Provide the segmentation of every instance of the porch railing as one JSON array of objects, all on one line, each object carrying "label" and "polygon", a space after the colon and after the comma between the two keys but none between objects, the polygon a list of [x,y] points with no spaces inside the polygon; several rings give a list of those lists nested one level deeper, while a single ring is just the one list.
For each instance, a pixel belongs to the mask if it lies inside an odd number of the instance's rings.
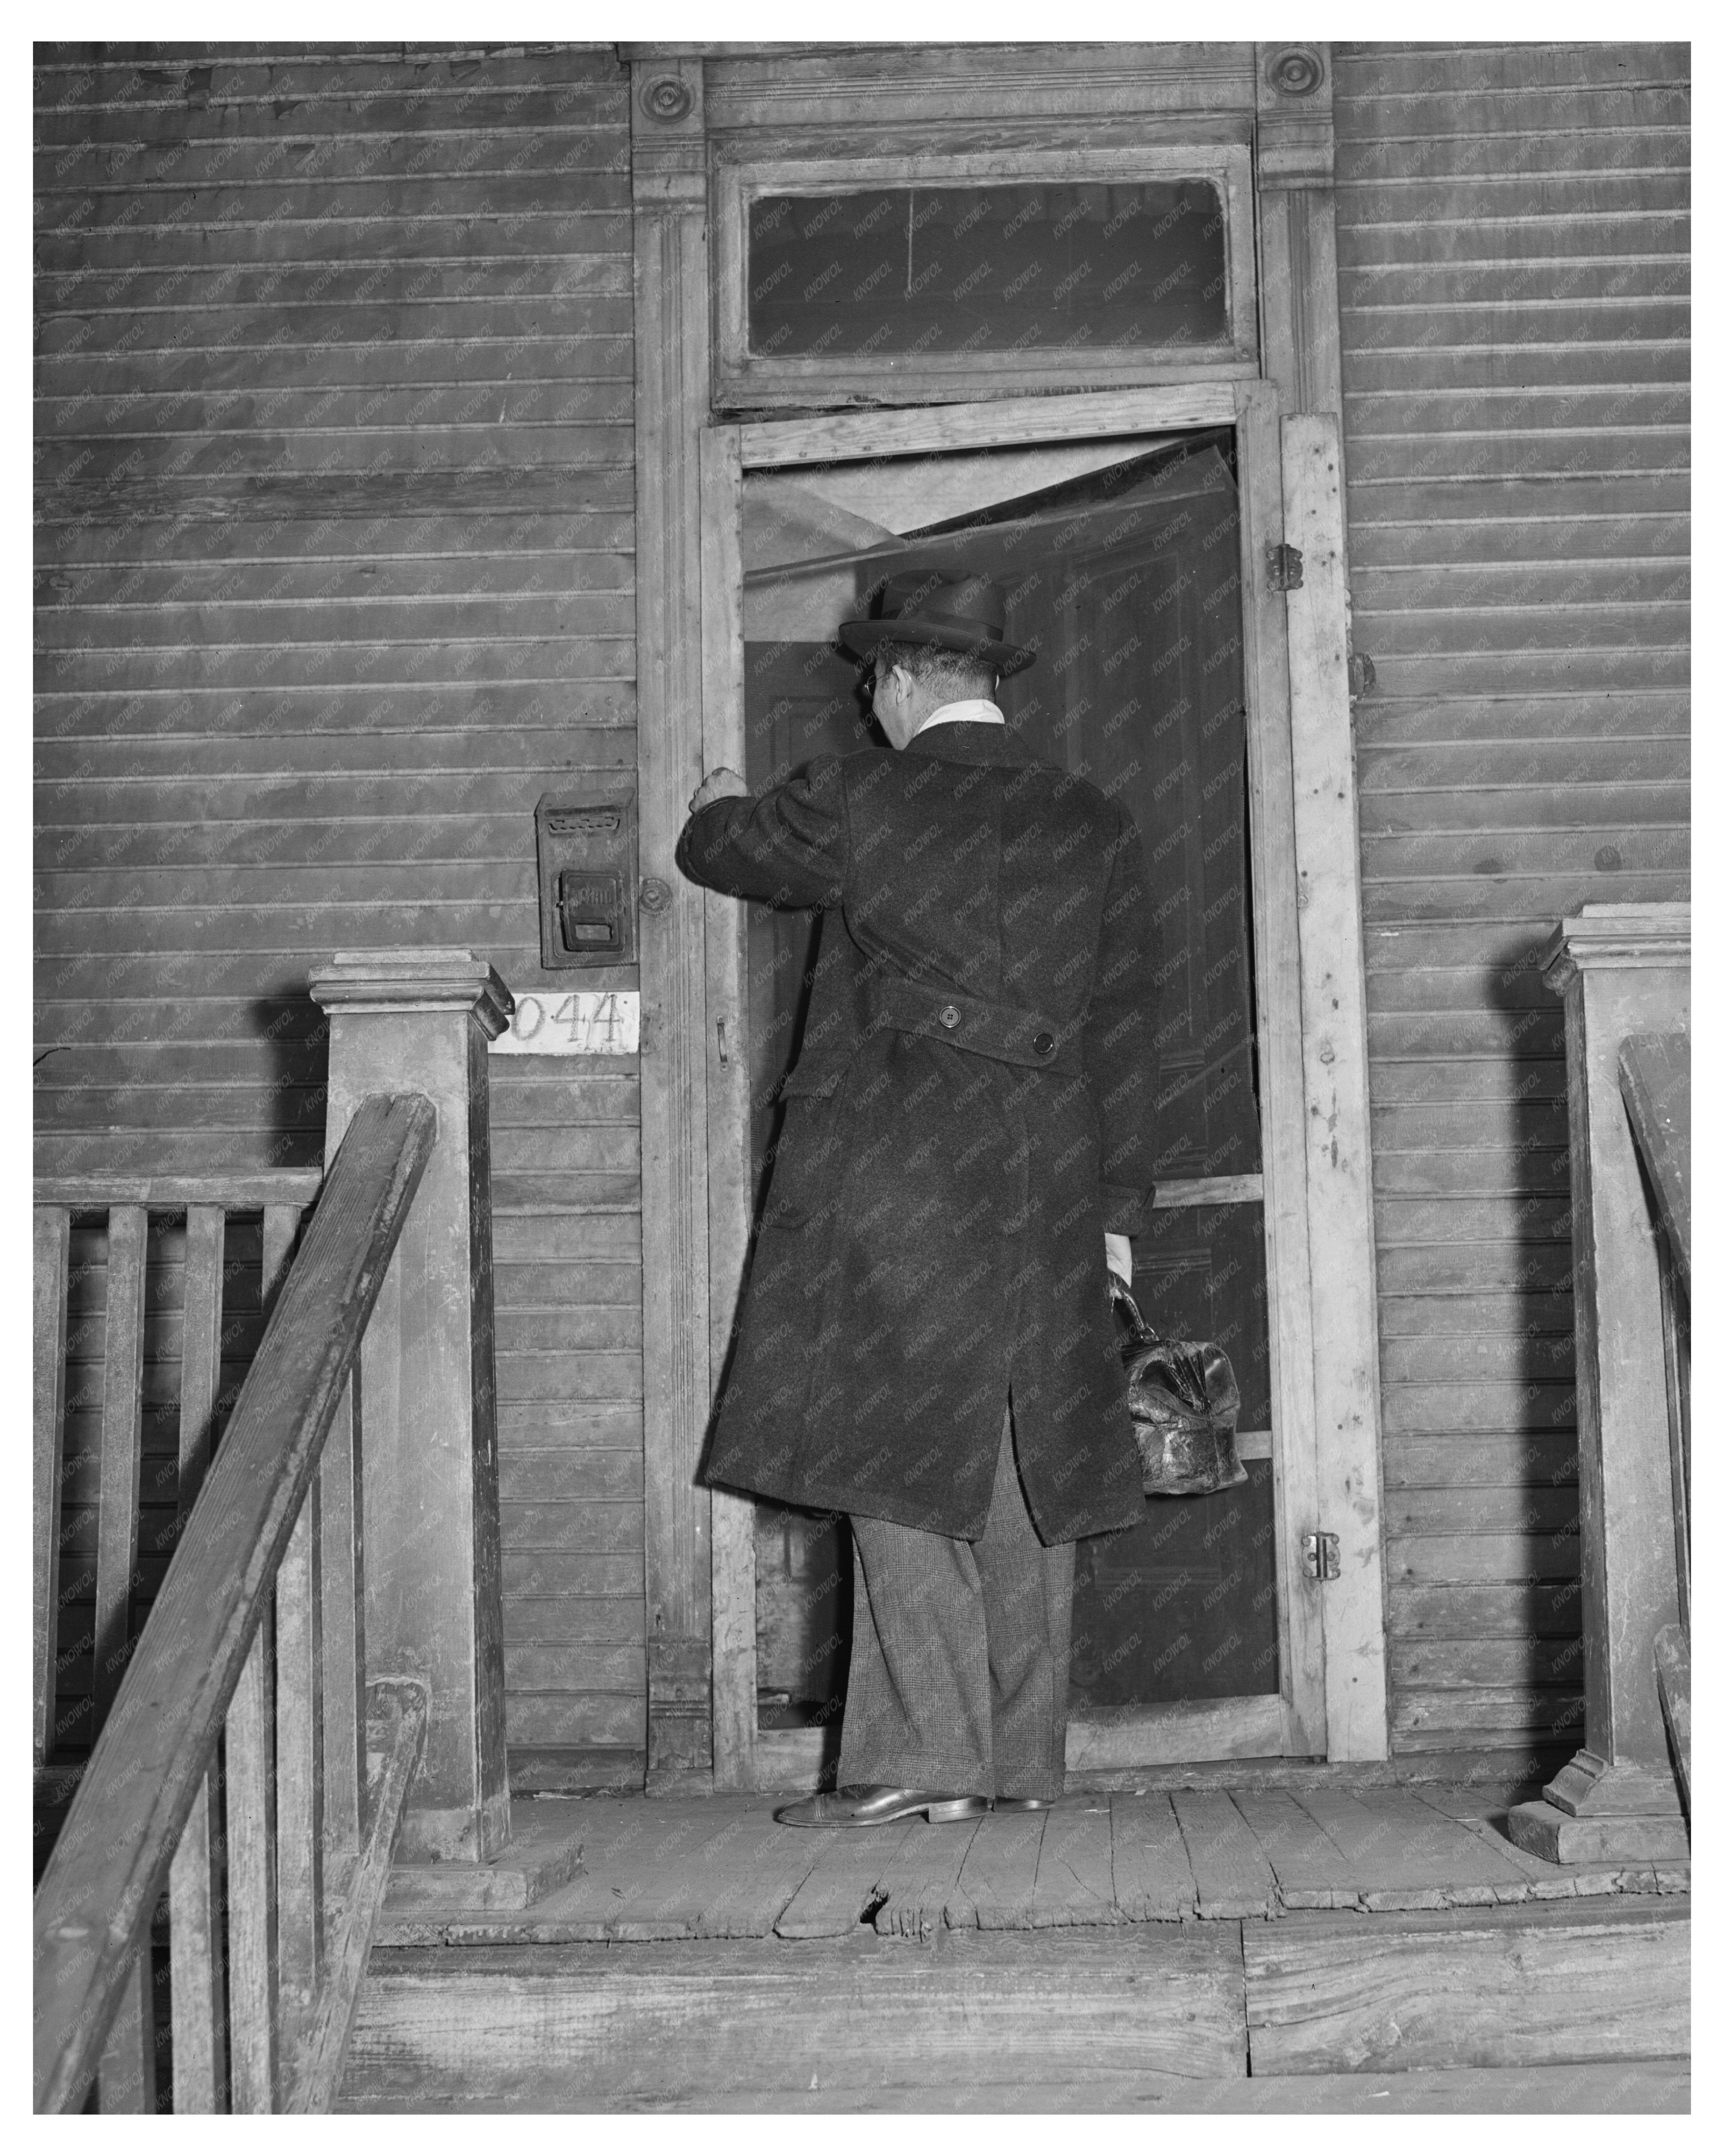
[{"label": "porch railing", "polygon": [[[425,1736],[428,1688],[413,1677],[367,1680],[353,1407],[360,1348],[436,1137],[432,1101],[410,1094],[365,1099],[351,1117],[215,1458],[183,1461],[198,1492],[156,1604],[118,1686],[35,1899],[35,2107],[79,2109],[95,2082],[101,2110],[155,2109],[151,1925],[167,1887],[176,2110],[326,2110],[340,2076],[354,2000],[386,1883],[396,1830]],[[109,1358],[105,1375],[95,1671],[120,1645],[136,1535],[136,1441],[109,1435],[124,1430],[139,1374],[144,1206],[171,1199],[160,1189],[131,1195],[110,1212]],[[219,1337],[220,1210],[198,1200],[188,1239],[187,1372],[195,1433]],[[95,1196],[66,1191],[38,1213],[38,1320],[64,1309],[52,1282],[64,1246],[66,1206]],[[266,1275],[291,1240],[292,1223],[280,1209],[265,1228]],[[38,1629],[37,1731],[54,1661]],[[44,1542],[43,1471],[38,1452],[37,1536]],[[54,1419],[53,1399],[38,1409],[38,1435]]]},{"label": "porch railing", "polygon": [[[50,1794],[74,1787],[82,1768],[52,1761],[61,1747],[56,1712],[99,1730],[124,1673],[145,1546],[146,1517],[166,1464],[145,1447],[144,1424],[156,1333],[173,1323],[167,1307],[151,1308],[146,1282],[153,1266],[160,1304],[175,1300],[151,1253],[168,1235],[183,1235],[183,1263],[179,1268],[178,1442],[172,1484],[179,1527],[185,1522],[208,1468],[222,1385],[225,1327],[244,1324],[249,1312],[232,1309],[226,1281],[229,1226],[237,1216],[260,1216],[259,1312],[266,1315],[322,1176],[320,1168],[192,1176],[38,1175],[34,1184],[33,1272],[33,1753],[38,1779]],[[76,1371],[100,1301],[105,1332],[94,1444],[68,1452],[69,1365]],[[64,1645],[62,1605],[94,1596],[93,1630]],[[104,1239],[101,1292],[95,1291],[89,1245]],[[64,1556],[69,1547],[83,1569],[67,1579]]]}]

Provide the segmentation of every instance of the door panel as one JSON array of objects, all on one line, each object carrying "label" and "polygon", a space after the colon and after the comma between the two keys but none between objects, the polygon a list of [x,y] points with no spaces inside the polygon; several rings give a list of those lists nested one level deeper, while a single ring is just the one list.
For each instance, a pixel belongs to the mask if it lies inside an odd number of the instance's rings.
[{"label": "door panel", "polygon": [[[875,741],[854,664],[834,648],[839,624],[906,560],[993,575],[1008,590],[1008,638],[1037,648],[1036,667],[1003,685],[1000,701],[1026,750],[1084,773],[1130,807],[1144,847],[1163,942],[1157,1180],[1261,1176],[1263,1157],[1255,1062],[1237,497],[1226,431],[1121,446],[1114,461],[1022,450],[916,460],[918,485],[899,461],[844,466],[839,480],[768,474],[743,483],[744,637],[745,777],[757,788],[829,752]],[[1260,1450],[1247,1486],[1212,1499],[1158,1500],[1147,1527],[1080,1547],[1072,1703],[1076,1716],[1270,1694],[1278,1691],[1275,1505],[1260,1196],[1228,1205],[1169,1208],[1137,1241],[1137,1283],[1146,1316],[1164,1334],[1220,1338],[1236,1361],[1246,1430]],[[849,1538],[831,1521],[762,1503],[755,1508],[757,1712],[762,1729],[826,1722],[840,1707],[847,1652]],[[747,916],[752,1157],[755,1203],[775,1132],[777,1086],[794,1058],[823,926],[817,916],[751,907]]]}]

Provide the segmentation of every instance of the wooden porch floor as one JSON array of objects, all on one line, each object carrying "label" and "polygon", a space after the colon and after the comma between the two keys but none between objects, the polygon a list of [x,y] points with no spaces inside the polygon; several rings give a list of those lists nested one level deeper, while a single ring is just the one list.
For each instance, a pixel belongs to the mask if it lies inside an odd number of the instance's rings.
[{"label": "wooden porch floor", "polygon": [[772,1817],[782,1796],[517,1799],[512,1846],[494,1866],[398,1870],[377,1941],[380,1947],[843,1938],[865,1925],[880,1936],[925,1939],[942,1930],[1010,1931],[1276,1918],[1296,1911],[1379,1912],[1483,1908],[1617,1896],[1686,1896],[1687,1863],[1592,1869],[1552,1865],[1514,1847],[1503,1834],[1503,1813],[1462,1788],[1326,1787],[1072,1794],[1050,1811],[931,1827],[921,1820],[866,1831],[790,1829]]},{"label": "wooden porch floor", "polygon": [[1337,1786],[1312,1784],[1073,1794],[1050,1812],[856,1832],[778,1826],[772,1797],[577,1798],[519,1803],[511,1849],[493,1866],[398,1868],[365,1981],[338,2108],[354,2111],[1031,2112],[1686,2111],[1689,2100],[1687,1865],[1583,1871],[1529,1858],[1504,1840],[1501,1812],[1460,1789]]}]

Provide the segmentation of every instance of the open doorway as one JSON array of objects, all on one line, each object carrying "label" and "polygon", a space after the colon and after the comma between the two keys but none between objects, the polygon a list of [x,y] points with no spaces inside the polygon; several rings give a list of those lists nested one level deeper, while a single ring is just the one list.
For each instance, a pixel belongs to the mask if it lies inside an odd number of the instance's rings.
[{"label": "open doorway", "polygon": [[[1141,834],[1163,941],[1157,1196],[1152,1232],[1136,1240],[1136,1285],[1145,1313],[1163,1334],[1219,1339],[1240,1378],[1245,1486],[1212,1499],[1159,1500],[1147,1527],[1079,1545],[1075,1610],[1072,1717],[1090,1726],[1203,1719],[1219,1750],[1278,1749],[1286,1671],[1285,1536],[1280,1517],[1256,979],[1237,435],[1217,428],[750,471],[741,480],[743,760],[751,789],[774,783],[817,755],[877,742],[854,665],[836,648],[839,624],[863,611],[886,578],[913,564],[991,578],[1008,595],[1008,638],[1037,649],[1036,666],[1003,685],[999,701],[1026,753],[1081,773],[1128,803]],[[848,1649],[849,1545],[842,1522],[759,1503],[752,1507],[756,1729],[834,1729],[841,1710]],[[793,1061],[823,927],[816,914],[747,908],[745,988],[752,1197],[759,1204],[777,1117],[777,1086]]]}]

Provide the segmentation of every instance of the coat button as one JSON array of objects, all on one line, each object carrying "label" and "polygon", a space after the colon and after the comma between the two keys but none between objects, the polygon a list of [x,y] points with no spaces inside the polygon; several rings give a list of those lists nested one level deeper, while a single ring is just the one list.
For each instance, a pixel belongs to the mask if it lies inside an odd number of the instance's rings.
[{"label": "coat button", "polygon": [[1055,1045],[1054,1037],[1051,1032],[1044,1030],[1036,1034],[1031,1044],[1036,1054],[1045,1057],[1052,1053]]},{"label": "coat button", "polygon": [[957,1006],[949,1004],[938,1013],[939,1022],[949,1030],[957,1028],[961,1022],[962,1014]]}]

